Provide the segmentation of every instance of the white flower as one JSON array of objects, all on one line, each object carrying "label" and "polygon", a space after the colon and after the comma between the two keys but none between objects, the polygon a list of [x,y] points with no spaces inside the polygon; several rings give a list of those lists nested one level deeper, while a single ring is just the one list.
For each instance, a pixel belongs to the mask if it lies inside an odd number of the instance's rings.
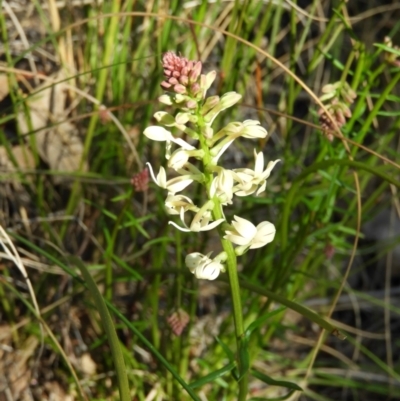
[{"label": "white flower", "polygon": [[186,265],[193,274],[195,274],[196,278],[202,279],[213,280],[217,278],[221,271],[225,271],[223,264],[215,258],[213,260],[208,257],[212,254],[204,255],[196,252],[187,255],[185,259]]},{"label": "white flower", "polygon": [[243,122],[243,126],[240,132],[240,136],[251,139],[254,138],[264,138],[266,137],[268,133],[267,133],[266,129],[261,126],[260,127],[260,122],[256,120],[246,120]]},{"label": "white flower", "polygon": [[[216,134],[207,142],[209,146],[213,147],[210,152],[213,157],[213,164],[216,164],[221,156],[230,145],[235,139],[241,136],[247,138],[265,138],[267,135],[267,131],[262,127],[260,125],[259,121],[253,120],[245,120],[243,123],[239,122],[232,122],[230,123]],[[218,143],[214,146],[213,145],[216,143]]]},{"label": "white flower", "polygon": [[238,196],[246,196],[254,193],[255,191],[257,196],[264,191],[266,187],[267,179],[270,175],[271,172],[274,167],[280,160],[270,161],[267,166],[267,167],[263,172],[264,164],[264,157],[262,151],[257,154],[254,149],[255,163],[255,167],[254,171],[250,169],[246,168],[236,169],[234,171],[241,180],[235,187],[235,194]]},{"label": "white flower", "polygon": [[176,170],[184,167],[184,166],[188,161],[190,156],[188,152],[188,151],[185,150],[181,148],[180,148],[173,152],[168,161],[168,166],[173,169]]},{"label": "white flower", "polygon": [[168,195],[165,201],[165,204],[168,214],[173,215],[180,215],[182,208],[186,213],[186,211],[191,210],[197,212],[198,210],[197,206],[195,206],[193,202],[189,197],[183,195],[179,195],[169,194]]},{"label": "white flower", "polygon": [[216,105],[204,116],[204,120],[206,124],[210,125],[212,124],[214,120],[221,111],[233,106],[235,104],[243,97],[241,95],[235,92],[228,92],[221,96],[221,97]]},{"label": "white flower", "polygon": [[210,189],[210,198],[217,196],[220,201],[222,205],[231,204],[232,202],[234,181],[233,177],[234,173],[230,170],[225,170],[227,169],[220,168],[217,176],[213,180]]},{"label": "white flower", "polygon": [[275,228],[273,224],[266,221],[261,223],[256,227],[249,221],[238,216],[233,216],[236,221],[232,221],[233,230],[225,230],[225,234],[224,238],[241,247],[241,251],[242,251],[248,248],[253,249],[259,248],[273,241],[275,234]]},{"label": "white flower", "polygon": [[152,164],[148,163],[147,164],[150,170],[150,174],[154,182],[160,187],[168,190],[172,194],[182,191],[184,189],[193,182],[193,177],[190,175],[183,175],[172,179],[167,181],[166,173],[164,168],[160,166],[160,170],[156,178],[151,165]]},{"label": "white flower", "polygon": [[174,138],[171,132],[160,126],[150,126],[145,129],[143,133],[147,137],[152,140],[157,141],[162,141],[160,142],[166,141],[168,146],[168,142],[173,142],[181,147],[186,150],[191,150],[196,149],[191,145],[187,143],[187,142],[180,138]]},{"label": "white flower", "polygon": [[185,211],[184,208],[181,208],[180,213],[180,217],[184,227],[181,227],[174,222],[170,221],[169,223],[181,231],[186,232],[194,232],[207,231],[212,229],[222,223],[225,219],[221,218],[210,223],[212,216],[210,210],[212,210],[214,206],[214,202],[210,200],[200,208],[194,217],[189,227],[186,224],[184,220],[184,215]]},{"label": "white flower", "polygon": [[171,155],[168,162],[168,166],[173,169],[176,170],[182,169],[187,163],[189,159],[189,157],[195,157],[198,159],[202,159],[204,156],[204,152],[202,149],[196,150],[198,149],[192,150],[187,150],[180,148],[179,148]]}]

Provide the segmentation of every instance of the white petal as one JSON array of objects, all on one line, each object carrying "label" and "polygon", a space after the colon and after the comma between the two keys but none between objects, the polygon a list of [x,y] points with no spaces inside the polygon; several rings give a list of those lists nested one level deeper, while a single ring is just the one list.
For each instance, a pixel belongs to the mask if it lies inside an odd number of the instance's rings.
[{"label": "white petal", "polygon": [[264,156],[262,152],[259,152],[257,155],[255,151],[255,159],[256,157],[255,163],[255,167],[254,171],[256,176],[258,176],[262,174],[263,173],[264,163]]},{"label": "white petal", "polygon": [[150,126],[143,131],[144,135],[150,139],[156,141],[161,141],[172,140],[172,134],[164,128],[160,126]]},{"label": "white petal", "polygon": [[279,161],[280,163],[280,159],[278,159],[274,161],[270,161],[267,166],[266,170],[262,173],[261,178],[264,179],[268,178],[272,170]]},{"label": "white petal", "polygon": [[187,143],[187,142],[180,138],[175,138],[171,136],[170,140],[180,146],[184,149],[187,150],[191,150],[195,149],[195,147]]},{"label": "white petal", "polygon": [[264,181],[261,187],[257,190],[256,194],[257,196],[261,193],[264,192],[264,191],[266,187],[266,181]]},{"label": "white petal", "polygon": [[250,241],[250,240],[241,236],[236,235],[236,233],[231,231],[225,231],[226,235],[225,234],[224,239],[226,239],[237,245],[248,245]]},{"label": "white petal", "polygon": [[185,261],[186,266],[193,272],[194,269],[201,263],[205,260],[207,260],[207,256],[204,255],[198,252],[193,252],[195,253],[191,253],[186,256]]},{"label": "white petal", "polygon": [[160,187],[165,188],[166,188],[166,172],[164,168],[162,167],[160,167],[160,170],[157,176],[157,182]]},{"label": "white petal", "polygon": [[205,265],[201,265],[196,268],[194,272],[195,276],[200,279],[215,280],[218,276],[219,275],[221,270],[221,266],[219,263],[215,262],[211,262],[211,263]]},{"label": "white petal", "polygon": [[233,139],[224,144],[222,148],[219,151],[216,156],[212,159],[214,164],[218,164],[217,163],[219,159],[225,151],[230,145],[234,140],[236,138],[233,138]]},{"label": "white petal", "polygon": [[183,167],[187,162],[189,158],[187,151],[186,151],[181,148],[179,149],[178,149],[173,153],[168,161],[168,166],[173,169],[175,170],[183,168]]},{"label": "white petal", "polygon": [[183,232],[190,232],[191,230],[187,228],[181,227],[174,222],[170,221],[167,223],[172,225],[179,230]]},{"label": "white petal", "polygon": [[212,229],[216,227],[220,224],[226,220],[222,218],[221,218],[205,226],[201,227],[199,231],[207,231]]},{"label": "white petal", "polygon": [[167,189],[174,194],[181,191],[191,184],[194,181],[191,179],[182,179],[182,177],[177,177],[172,179],[167,182],[165,188]]},{"label": "white petal", "polygon": [[263,236],[265,235],[269,235],[271,233],[275,233],[276,230],[274,224],[270,223],[272,222],[265,221],[257,225],[257,234],[259,234]]},{"label": "white petal", "polygon": [[234,217],[237,221],[232,221],[232,225],[236,230],[239,234],[245,238],[247,238],[251,239],[256,235],[257,231],[256,227],[249,221],[245,219],[235,215]]},{"label": "white petal", "polygon": [[253,241],[253,242],[250,247],[250,249],[254,249],[262,247],[271,242],[272,242],[275,236],[275,232],[273,232],[261,237],[256,236]]},{"label": "white petal", "polygon": [[148,166],[152,180],[158,185],[158,183],[157,179],[154,174],[153,169],[150,163],[148,162],[145,164]]}]

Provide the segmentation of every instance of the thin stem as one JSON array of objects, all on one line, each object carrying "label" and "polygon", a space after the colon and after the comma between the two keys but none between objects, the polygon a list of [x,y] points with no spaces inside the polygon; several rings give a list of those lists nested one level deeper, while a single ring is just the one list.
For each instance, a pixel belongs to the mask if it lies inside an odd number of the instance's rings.
[{"label": "thin stem", "polygon": [[[237,270],[237,257],[231,242],[223,238],[225,233],[219,225],[218,230],[222,246],[227,255],[227,259],[226,264],[230,287],[232,300],[235,330],[235,334],[237,347],[237,357],[238,369],[241,375],[239,383],[239,395],[238,400],[242,401],[246,400],[248,392],[248,375],[247,368],[244,366],[245,362],[240,356],[239,352],[243,346],[242,345],[242,341],[244,337],[244,328],[242,312],[242,307],[240,293],[240,288]],[[205,184],[207,188],[207,193],[210,194],[210,188],[213,177],[213,174],[208,171],[208,167],[211,162],[210,150],[207,145],[204,137],[200,135],[199,139],[201,147],[204,151],[205,155],[203,159],[204,166]],[[216,220],[224,218],[222,211],[221,203],[216,196],[212,199],[214,203],[213,218]],[[200,130],[201,132],[202,120],[200,116],[199,121]]]}]

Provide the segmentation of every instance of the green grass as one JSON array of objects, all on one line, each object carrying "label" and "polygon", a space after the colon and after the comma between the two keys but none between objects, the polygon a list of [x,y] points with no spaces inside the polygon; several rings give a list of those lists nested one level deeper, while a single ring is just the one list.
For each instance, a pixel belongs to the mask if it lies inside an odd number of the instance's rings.
[{"label": "green grass", "polygon": [[[331,0],[322,7],[314,0],[304,11],[290,2],[177,2],[109,1],[101,5],[73,6],[58,9],[61,25],[55,32],[55,17],[48,10],[47,2],[34,1],[36,23],[27,28],[24,10],[14,10],[29,39],[29,49],[17,47],[15,24],[7,11],[0,13],[1,55],[0,74],[7,75],[9,90],[8,103],[0,101],[0,144],[9,160],[9,170],[1,170],[1,224],[17,248],[30,282],[1,249],[0,282],[1,324],[12,333],[1,339],[15,350],[23,349],[32,334],[42,345],[29,358],[39,381],[34,399],[42,399],[46,372],[52,372],[51,380],[60,383],[64,393],[91,400],[144,399],[175,400],[239,400],[240,374],[249,375],[249,399],[360,400],[393,399],[399,396],[400,373],[399,346],[396,336],[400,308],[390,302],[390,288],[398,283],[396,248],[400,243],[399,235],[374,243],[363,228],[385,210],[390,217],[383,230],[388,234],[399,215],[400,164],[399,143],[400,112],[398,86],[400,67],[389,63],[385,34],[400,45],[396,2],[374,15],[373,1],[365,11],[360,5]],[[238,259],[241,307],[244,332],[237,343],[229,284],[226,273],[213,282],[195,280],[183,263],[189,252],[221,251],[215,232],[181,233],[169,225],[164,203],[165,191],[151,183],[147,192],[136,192],[129,181],[149,161],[156,170],[165,163],[163,144],[150,141],[141,133],[155,122],[152,114],[166,108],[156,100],[162,93],[162,53],[171,50],[203,63],[205,71],[217,70],[217,78],[209,92],[218,95],[235,90],[243,96],[240,104],[219,114],[213,126],[221,128],[232,121],[257,118],[270,134],[263,140],[238,139],[221,159],[231,168],[254,166],[253,149],[262,150],[267,161],[281,159],[268,180],[266,192],[257,197],[237,198],[225,211],[228,222],[237,214],[254,222],[269,220],[276,226],[276,239],[265,247],[250,251]],[[54,130],[68,120],[78,132],[82,147],[70,170],[56,168],[38,135],[44,128],[35,124],[35,93],[51,92],[51,104],[43,110],[47,127]],[[323,85],[346,82],[357,95],[346,123],[336,129],[332,143],[320,130],[317,110],[330,104],[319,101]],[[173,312],[186,311],[190,321],[180,337],[174,336],[166,320]],[[79,361],[87,351],[96,365],[96,374],[87,374]],[[55,105],[65,97],[55,90],[67,83],[64,110],[55,117]],[[335,320],[355,328],[347,338]],[[39,75],[35,75],[25,57],[31,52]],[[200,187],[187,194],[199,203],[202,198]],[[25,132],[15,121],[23,116],[28,123]],[[64,66],[64,79],[51,75]],[[32,154],[34,169],[23,164]],[[15,146],[21,146],[24,157],[16,157]],[[33,77],[43,85],[39,91]],[[32,282],[32,294],[25,284]]]}]

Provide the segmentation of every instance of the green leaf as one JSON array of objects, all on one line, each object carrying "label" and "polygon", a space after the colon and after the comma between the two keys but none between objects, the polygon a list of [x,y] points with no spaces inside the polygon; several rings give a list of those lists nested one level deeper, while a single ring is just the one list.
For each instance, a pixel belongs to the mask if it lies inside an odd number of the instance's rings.
[{"label": "green leaf", "polygon": [[389,52],[398,56],[400,56],[400,50],[392,47],[390,47],[386,45],[378,43],[375,43],[374,46],[378,48],[387,52]]},{"label": "green leaf", "polygon": [[121,401],[130,401],[131,399],[125,364],[117,334],[109,312],[102,296],[97,286],[90,273],[83,262],[78,257],[70,256],[69,260],[79,268],[93,298],[96,306],[101,318],[103,326],[107,336],[110,347],[117,378],[119,388],[120,398]]},{"label": "green leaf", "polygon": [[226,344],[217,336],[215,338],[216,340],[222,348],[228,358],[230,362],[234,362],[235,358],[234,354]]},{"label": "green leaf", "polygon": [[285,381],[272,379],[272,378],[264,374],[253,369],[252,368],[251,373],[253,376],[269,385],[283,387],[290,388],[288,389],[299,391],[303,391],[301,387],[294,383]]},{"label": "green leaf", "polygon": [[175,379],[187,392],[192,399],[196,401],[200,401],[200,399],[178,373],[175,369],[163,356],[143,334],[137,329],[133,323],[129,320],[112,304],[106,300],[106,303],[109,309],[129,328],[148,349],[158,360],[172,375]]},{"label": "green leaf", "polygon": [[250,358],[248,348],[248,341],[246,337],[244,337],[240,339],[238,356],[239,360],[238,366],[239,374],[238,381],[240,381],[243,377],[243,376],[247,374],[250,367]]},{"label": "green leaf", "polygon": [[282,307],[275,310],[271,311],[260,317],[250,324],[246,330],[245,331],[245,335],[248,340],[250,336],[254,330],[261,326],[270,318],[280,313],[286,309],[286,307]]},{"label": "green leaf", "polygon": [[[330,333],[336,336],[340,339],[344,340],[346,336],[340,332],[337,328],[319,315],[310,309],[300,304],[290,300],[286,298],[281,295],[257,285],[244,280],[240,280],[240,286],[272,299],[293,310],[297,312],[306,318],[312,321]],[[228,280],[222,277],[219,279],[222,281],[226,281]]]},{"label": "green leaf", "polygon": [[270,398],[258,397],[254,397],[249,400],[250,401],[282,401],[286,400],[290,397],[291,397],[294,392],[294,390],[291,390],[287,395],[279,397]]},{"label": "green leaf", "polygon": [[236,366],[236,362],[230,362],[230,363],[222,368],[215,371],[188,385],[192,389],[202,386],[219,378],[224,375],[228,372],[232,371]]}]

